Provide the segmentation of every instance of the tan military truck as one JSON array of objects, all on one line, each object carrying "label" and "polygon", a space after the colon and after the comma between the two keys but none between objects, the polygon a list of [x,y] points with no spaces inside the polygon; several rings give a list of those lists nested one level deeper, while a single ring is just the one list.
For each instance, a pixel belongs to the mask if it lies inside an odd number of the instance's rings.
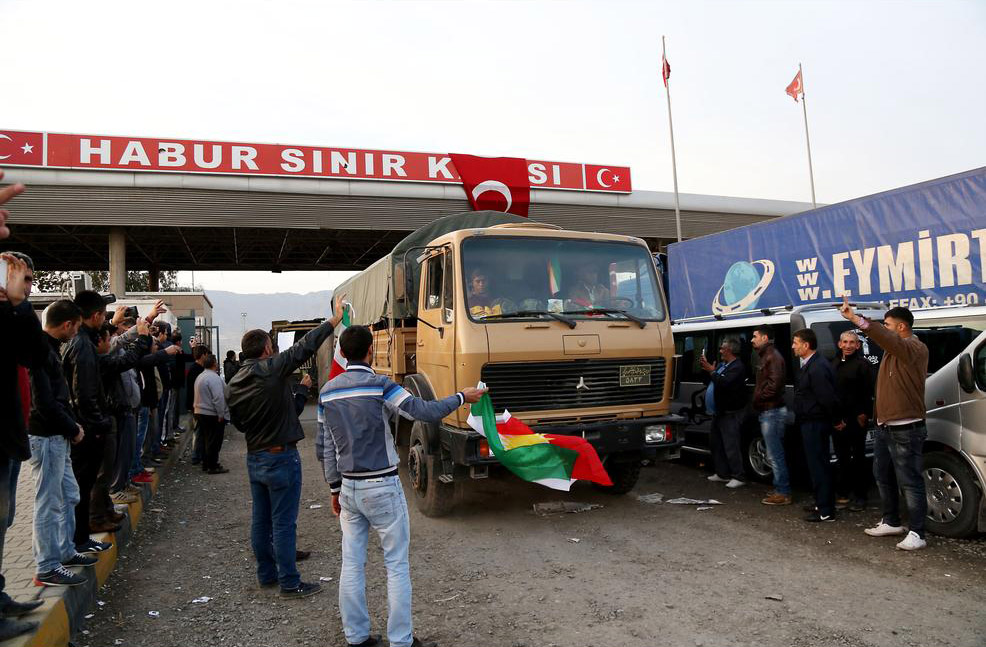
[{"label": "tan military truck", "polygon": [[[537,432],[585,436],[597,449],[614,484],[604,490],[620,495],[634,487],[643,461],[673,458],[679,454],[678,416],[669,415],[673,380],[673,342],[666,306],[650,251],[642,240],[626,236],[569,231],[499,212],[469,212],[444,217],[404,238],[391,253],[335,289],[353,305],[352,323],[370,326],[374,332],[374,369],[400,383],[416,396],[431,400],[484,381],[498,413],[506,409]],[[462,407],[438,424],[394,420],[398,444],[416,504],[423,513],[434,516],[447,513],[453,507],[455,482],[486,477],[496,462],[483,437],[467,426],[468,407]],[[328,368],[319,368],[321,380]]]}]

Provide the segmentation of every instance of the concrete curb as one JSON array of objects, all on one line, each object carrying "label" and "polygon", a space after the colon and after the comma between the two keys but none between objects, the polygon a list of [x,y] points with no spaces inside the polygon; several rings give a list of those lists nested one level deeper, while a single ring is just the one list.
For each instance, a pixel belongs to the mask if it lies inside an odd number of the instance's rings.
[{"label": "concrete curb", "polygon": [[38,629],[34,632],[0,643],[0,647],[67,647],[75,634],[83,628],[86,615],[96,607],[98,590],[106,581],[114,568],[121,549],[127,545],[147,505],[156,493],[163,476],[167,474],[187,448],[192,435],[190,430],[183,434],[178,444],[161,465],[157,466],[151,483],[141,485],[141,496],[135,503],[114,506],[127,516],[120,522],[121,528],[115,533],[93,534],[96,540],[113,543],[113,548],[98,555],[99,561],[90,567],[72,567],[73,572],[82,572],[90,578],[85,584],[73,587],[43,587],[38,597],[45,603],[38,609],[20,619],[38,622]]}]

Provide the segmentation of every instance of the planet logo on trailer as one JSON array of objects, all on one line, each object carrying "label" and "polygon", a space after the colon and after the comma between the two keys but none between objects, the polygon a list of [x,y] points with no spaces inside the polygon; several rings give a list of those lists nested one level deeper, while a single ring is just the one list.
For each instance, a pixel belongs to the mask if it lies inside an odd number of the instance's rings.
[{"label": "planet logo on trailer", "polygon": [[728,269],[723,284],[715,295],[712,306],[713,313],[717,315],[726,315],[750,310],[756,307],[759,300],[769,286],[773,278],[775,271],[773,262],[769,260],[758,260],[753,262],[741,261],[735,263]]}]

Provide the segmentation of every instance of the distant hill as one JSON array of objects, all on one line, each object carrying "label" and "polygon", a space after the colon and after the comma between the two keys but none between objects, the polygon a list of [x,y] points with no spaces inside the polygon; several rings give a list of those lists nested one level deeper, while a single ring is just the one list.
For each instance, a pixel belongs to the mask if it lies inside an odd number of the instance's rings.
[{"label": "distant hill", "polygon": [[244,330],[244,323],[241,313],[246,313],[245,330],[257,328],[269,331],[272,320],[289,320],[310,319],[330,316],[331,300],[333,292],[329,290],[303,294],[287,293],[265,294],[241,294],[217,290],[205,291],[213,305],[213,324],[219,326],[219,351],[223,357],[227,350],[239,351],[242,334]]}]

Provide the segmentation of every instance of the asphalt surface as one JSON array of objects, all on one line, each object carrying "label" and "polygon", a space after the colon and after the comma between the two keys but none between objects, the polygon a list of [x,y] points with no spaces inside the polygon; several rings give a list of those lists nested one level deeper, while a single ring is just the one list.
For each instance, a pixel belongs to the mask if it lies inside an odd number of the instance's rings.
[{"label": "asphalt surface", "polygon": [[[506,474],[464,484],[455,514],[437,520],[424,517],[411,507],[415,631],[445,647],[636,646],[823,646],[930,645],[972,647],[986,644],[986,539],[954,540],[929,537],[929,549],[909,554],[894,549],[894,538],[872,539],[861,531],[880,517],[877,509],[845,514],[834,524],[803,523],[801,503],[777,509],[758,504],[767,488],[757,483],[732,491],[706,481],[707,470],[694,460],[645,468],[637,488],[625,497],[609,497],[579,483],[569,495],[522,483]],[[230,429],[221,460],[232,472],[210,477],[183,461],[171,472],[99,598],[101,603],[77,645],[181,647],[213,646],[266,647],[345,645],[336,603],[341,535],[313,452],[311,410],[305,423],[309,438],[301,444],[305,479],[299,523],[299,547],[314,552],[299,568],[307,581],[325,578],[323,594],[288,602],[257,586],[249,540],[250,503],[243,436]],[[368,594],[375,631],[385,633],[386,577],[377,541],[372,539],[368,564]],[[576,514],[535,515],[533,504],[554,501],[594,503],[603,507]],[[722,501],[704,511],[692,505],[644,503],[636,497],[654,493]]]}]

